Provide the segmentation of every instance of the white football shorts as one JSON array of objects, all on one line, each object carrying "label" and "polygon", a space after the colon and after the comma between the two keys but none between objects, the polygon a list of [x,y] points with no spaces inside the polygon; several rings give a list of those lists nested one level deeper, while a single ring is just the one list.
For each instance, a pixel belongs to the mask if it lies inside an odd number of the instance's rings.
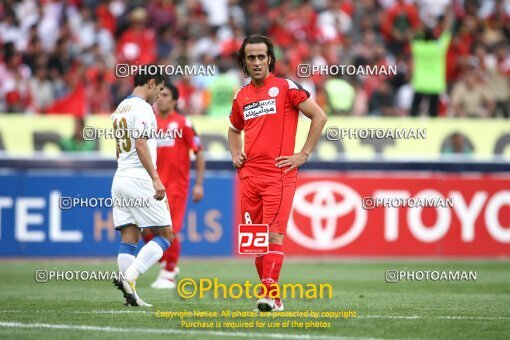
[{"label": "white football shorts", "polygon": [[120,176],[115,175],[113,179],[111,192],[113,202],[124,202],[121,204],[114,204],[113,209],[113,220],[115,229],[119,230],[123,227],[133,224],[142,229],[147,228],[171,226],[171,217],[167,197],[159,201],[153,198],[155,191],[151,181],[137,178]]}]

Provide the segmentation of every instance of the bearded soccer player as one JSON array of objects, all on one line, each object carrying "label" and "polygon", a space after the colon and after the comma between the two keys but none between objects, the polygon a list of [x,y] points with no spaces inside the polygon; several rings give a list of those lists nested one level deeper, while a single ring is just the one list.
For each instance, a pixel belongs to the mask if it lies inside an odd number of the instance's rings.
[{"label": "bearded soccer player", "polygon": [[[190,150],[196,155],[196,179],[192,191],[193,201],[197,202],[203,199],[204,193],[203,184],[205,168],[205,162],[200,138],[193,127],[190,120],[176,111],[176,107],[179,95],[178,89],[172,83],[166,83],[157,100],[158,115],[156,117],[159,132],[167,131],[165,137],[158,139],[157,148],[157,170],[165,187],[172,217],[174,235],[172,244],[166,251],[161,259],[162,268],[158,277],[151,287],[161,289],[172,289],[176,287],[176,277],[179,273],[178,263],[180,252],[180,242],[177,234],[182,228],[188,195],[190,164]],[[143,234],[146,242],[150,241],[153,235],[149,232]]]},{"label": "bearded soccer player", "polygon": [[[255,265],[262,284],[266,286],[268,294],[257,301],[257,308],[261,311],[280,311],[284,309],[282,300],[271,293],[278,281],[284,258],[283,244],[296,186],[297,168],[306,162],[318,141],[327,120],[326,115],[316,103],[309,97],[309,93],[292,80],[273,76],[276,62],[273,43],[269,38],[259,35],[251,35],[244,40],[238,54],[238,63],[246,77],[251,77],[251,82],[239,90],[234,98],[231,112],[228,139],[234,165],[237,169],[240,180],[241,196],[241,214],[244,224],[269,224],[269,253],[255,258]],[[300,152],[294,153],[299,111],[312,120],[306,141]],[[244,142],[240,132],[244,130]]]}]

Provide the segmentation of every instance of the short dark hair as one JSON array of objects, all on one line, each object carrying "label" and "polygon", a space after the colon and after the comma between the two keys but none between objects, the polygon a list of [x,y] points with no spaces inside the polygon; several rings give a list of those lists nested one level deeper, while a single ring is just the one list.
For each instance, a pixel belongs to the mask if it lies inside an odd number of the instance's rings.
[{"label": "short dark hair", "polygon": [[158,84],[166,82],[166,78],[164,72],[164,68],[154,64],[148,64],[146,65],[141,65],[138,69],[138,73],[134,77],[134,87],[142,86],[148,83],[150,79],[154,79],[157,85]]},{"label": "short dark hair", "polygon": [[237,57],[239,66],[243,72],[246,77],[250,77],[245,61],[246,54],[245,52],[245,48],[247,44],[257,44],[262,43],[266,44],[267,48],[267,53],[271,60],[269,64],[269,71],[274,73],[276,63],[276,59],[274,49],[274,45],[272,41],[268,37],[261,35],[257,34],[253,34],[245,38],[238,52],[238,56]]},{"label": "short dark hair", "polygon": [[165,84],[165,87],[169,89],[172,95],[172,99],[176,101],[178,100],[179,96],[179,91],[177,87],[171,83],[167,81]]}]

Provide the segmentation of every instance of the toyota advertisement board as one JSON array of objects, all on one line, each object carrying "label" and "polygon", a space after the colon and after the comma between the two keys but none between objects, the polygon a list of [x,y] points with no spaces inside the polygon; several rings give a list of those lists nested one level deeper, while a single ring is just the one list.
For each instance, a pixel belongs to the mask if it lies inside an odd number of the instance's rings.
[{"label": "toyota advertisement board", "polygon": [[[498,175],[466,175],[438,173],[327,173],[305,174],[301,172],[298,180],[293,207],[289,221],[285,246],[286,255],[400,256],[510,256],[510,177]],[[422,206],[416,203],[423,197],[436,197],[446,204]],[[376,206],[366,203],[386,199],[389,204]],[[398,206],[402,201],[409,204]]]},{"label": "toyota advertisement board", "polygon": [[[510,256],[510,176],[491,174],[459,174],[423,172],[320,172],[300,171],[285,241],[286,255],[309,256],[399,256],[487,257]],[[112,173],[61,174],[38,172],[19,173],[11,172],[0,175],[0,256],[102,256],[114,254],[120,237],[113,227],[111,209],[98,207],[66,209],[59,209],[59,198],[64,196],[109,198]],[[183,241],[183,255],[200,256],[239,256],[237,232],[240,223],[239,192],[236,187],[237,176],[229,174],[213,175],[209,173],[205,179],[205,200],[196,205],[189,200],[181,237]],[[376,206],[370,202],[385,199],[417,200],[421,197],[434,197],[443,199],[447,206]]]}]

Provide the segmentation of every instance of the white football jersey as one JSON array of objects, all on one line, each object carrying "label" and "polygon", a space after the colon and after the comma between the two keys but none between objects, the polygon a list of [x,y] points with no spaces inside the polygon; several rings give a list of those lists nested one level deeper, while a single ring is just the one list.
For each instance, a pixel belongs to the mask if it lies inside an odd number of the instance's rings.
[{"label": "white football jersey", "polygon": [[[135,138],[148,134],[150,138],[147,141],[148,146],[154,167],[156,168],[157,148],[157,142],[155,138],[155,134],[157,127],[156,117],[151,106],[146,101],[139,97],[130,95],[120,103],[116,110],[111,116],[116,137],[122,137],[117,139],[118,165],[116,175],[120,176],[151,180],[149,175],[143,166],[136,151],[135,144]],[[119,133],[118,129],[126,132],[124,133]]]}]

